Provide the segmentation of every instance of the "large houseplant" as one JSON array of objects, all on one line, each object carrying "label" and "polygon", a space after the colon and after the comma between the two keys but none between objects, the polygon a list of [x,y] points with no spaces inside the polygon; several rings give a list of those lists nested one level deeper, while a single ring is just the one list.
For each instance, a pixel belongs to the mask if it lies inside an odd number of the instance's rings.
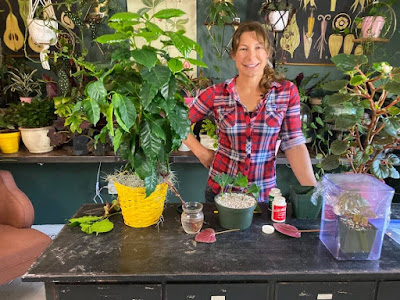
[{"label": "large houseplant", "polygon": [[[324,170],[332,170],[337,168],[341,162],[346,161],[352,172],[357,173],[369,173],[380,179],[389,177],[396,178],[400,177],[394,165],[399,162],[399,158],[391,151],[399,148],[399,135],[400,125],[399,116],[400,110],[399,106],[400,98],[400,68],[394,68],[385,62],[374,63],[368,69],[368,58],[364,55],[359,56],[340,54],[332,58],[338,69],[342,70],[348,77],[347,79],[331,81],[322,86],[327,90],[337,92],[327,97],[326,101],[328,106],[326,120],[333,119],[335,128],[344,130],[342,136],[331,144],[331,154],[324,159],[321,165]],[[332,112],[337,108],[352,108],[347,112],[335,117]]]},{"label": "large houseplant", "polygon": [[[145,186],[145,196],[150,198],[163,192],[165,200],[166,186],[159,183],[170,175],[169,157],[171,152],[179,147],[181,140],[186,138],[189,131],[190,122],[187,116],[187,109],[177,87],[183,82],[190,83],[182,63],[186,60],[195,65],[206,67],[202,62],[188,57],[192,50],[202,56],[202,49],[196,42],[185,36],[183,31],[172,32],[161,29],[158,25],[161,21],[181,16],[185,13],[178,9],[165,9],[151,15],[128,12],[115,14],[109,20],[108,24],[116,32],[98,37],[96,42],[116,45],[111,62],[106,69],[100,69],[86,62],[79,62],[96,81],[90,82],[85,89],[86,98],[74,105],[73,111],[83,113],[85,118],[95,126],[102,116],[107,122],[97,137],[102,141],[111,136],[115,153],[119,152],[123,159],[127,161],[126,169],[138,177]],[[159,212],[147,224],[133,227],[148,226],[157,222],[163,208],[163,199],[157,207],[149,208],[149,212]],[[73,113],[65,122],[79,128],[79,122],[84,118],[75,118]],[[181,53],[176,58],[168,54],[168,47],[174,47]],[[156,48],[155,41],[161,39],[161,47]],[[144,219],[143,213],[136,219]],[[118,190],[120,202],[122,193]],[[124,206],[121,202],[121,207],[124,214]],[[118,175],[115,180],[120,184]],[[128,224],[125,215],[123,220]]]}]

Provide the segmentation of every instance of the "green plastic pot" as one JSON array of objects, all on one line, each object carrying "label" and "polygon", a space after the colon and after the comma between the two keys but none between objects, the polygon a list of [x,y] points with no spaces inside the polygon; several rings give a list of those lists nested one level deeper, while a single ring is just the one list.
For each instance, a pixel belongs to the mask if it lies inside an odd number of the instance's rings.
[{"label": "green plastic pot", "polygon": [[221,226],[227,229],[237,229],[244,230],[250,227],[253,218],[253,214],[257,204],[251,207],[243,209],[230,208],[220,205],[216,201],[215,203],[218,210],[219,221]]},{"label": "green plastic pot", "polygon": [[314,190],[314,186],[308,186],[290,185],[290,199],[292,203],[294,214],[297,219],[316,219],[321,211],[322,201],[322,197],[317,197],[317,205],[314,205],[311,201],[311,197]]}]

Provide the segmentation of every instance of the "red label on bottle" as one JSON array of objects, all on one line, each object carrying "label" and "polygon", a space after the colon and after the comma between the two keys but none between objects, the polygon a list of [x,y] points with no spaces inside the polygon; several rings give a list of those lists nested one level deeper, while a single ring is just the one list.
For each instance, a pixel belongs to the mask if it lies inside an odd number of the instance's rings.
[{"label": "red label on bottle", "polygon": [[286,204],[285,206],[281,206],[273,205],[272,221],[277,222],[284,222],[286,218]]}]

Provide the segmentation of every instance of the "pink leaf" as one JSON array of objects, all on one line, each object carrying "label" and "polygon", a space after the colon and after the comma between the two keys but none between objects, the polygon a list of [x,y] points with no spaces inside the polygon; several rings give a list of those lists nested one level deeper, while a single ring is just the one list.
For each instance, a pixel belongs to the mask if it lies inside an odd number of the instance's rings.
[{"label": "pink leaf", "polygon": [[274,223],[273,225],[276,230],[281,233],[285,235],[297,238],[299,238],[301,237],[301,233],[297,228],[293,226],[288,224],[278,223]]},{"label": "pink leaf", "polygon": [[201,230],[195,237],[195,241],[205,243],[213,243],[216,241],[215,232],[212,228],[206,228],[208,229]]}]

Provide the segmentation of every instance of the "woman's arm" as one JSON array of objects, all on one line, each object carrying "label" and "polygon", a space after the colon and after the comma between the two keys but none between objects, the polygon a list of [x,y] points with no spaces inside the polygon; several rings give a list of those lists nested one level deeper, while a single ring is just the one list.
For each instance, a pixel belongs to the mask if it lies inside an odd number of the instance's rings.
[{"label": "woman's arm", "polygon": [[185,145],[189,147],[189,148],[193,153],[207,169],[209,169],[211,165],[214,158],[215,152],[212,150],[206,148],[197,140],[193,134],[189,133],[187,139],[183,141]]},{"label": "woman's arm", "polygon": [[286,150],[285,154],[296,177],[300,184],[304,186],[315,186],[317,183],[314,174],[310,158],[309,153],[304,143],[299,145],[295,146]]}]

